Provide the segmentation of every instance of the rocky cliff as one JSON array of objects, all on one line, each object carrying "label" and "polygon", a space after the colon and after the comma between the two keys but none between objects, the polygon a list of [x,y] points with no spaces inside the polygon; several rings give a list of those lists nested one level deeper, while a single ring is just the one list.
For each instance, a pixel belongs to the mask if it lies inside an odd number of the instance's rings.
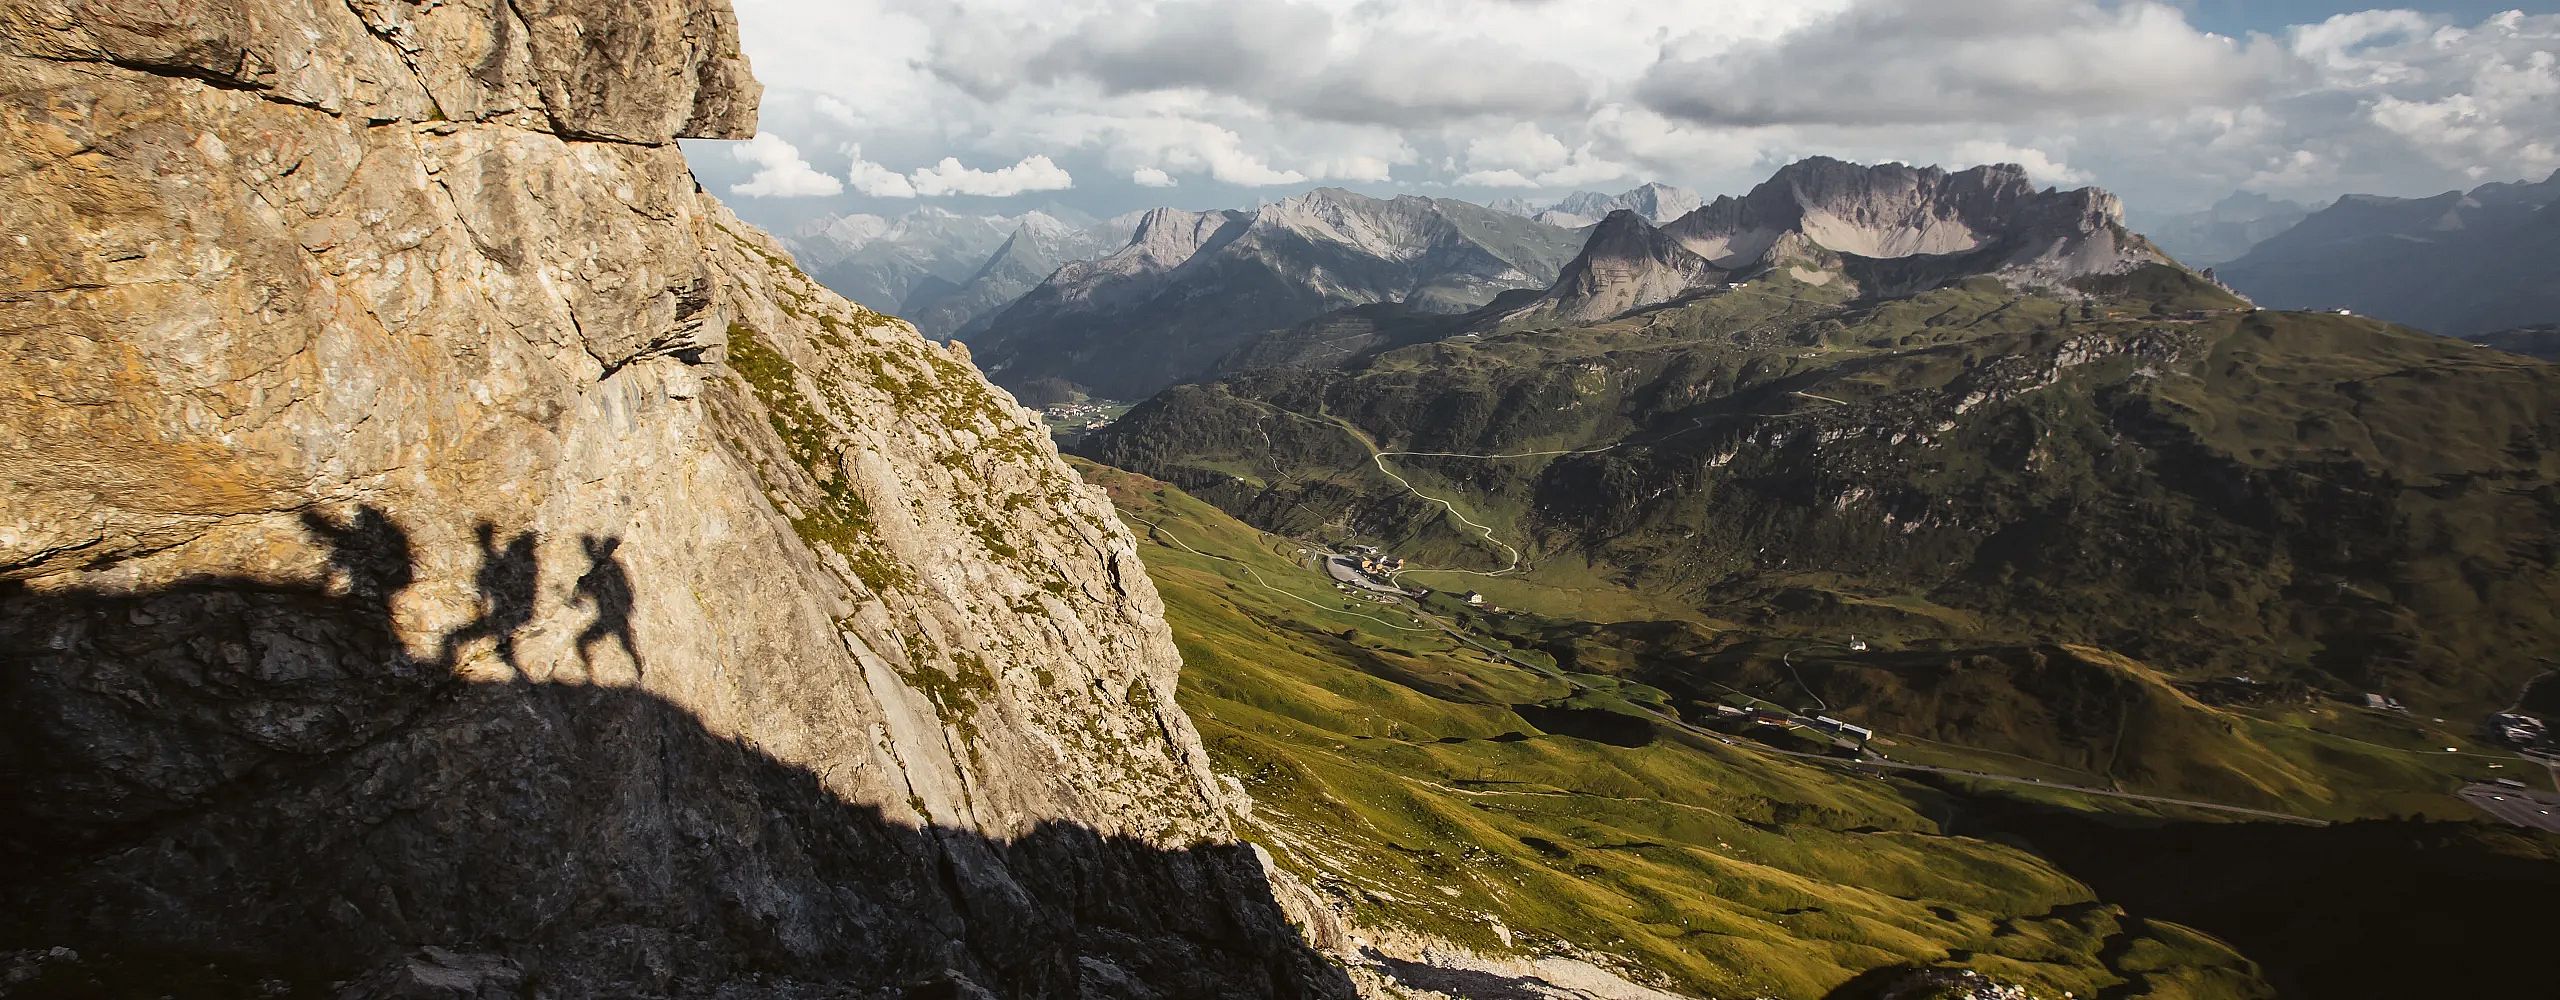
[{"label": "rocky cliff", "polygon": [[1177,658],[1128,534],[1058,460],[1038,425],[955,353],[821,289],[694,186],[673,139],[750,135],[758,99],[725,0],[412,1],[0,2],[0,372],[0,796],[2,950],[72,948],[82,960],[45,963],[36,984],[67,996],[263,988],[432,995],[855,994],[918,988],[935,995],[1328,995],[1341,985],[1280,920],[1251,853],[1234,842],[1190,724],[1172,704]]},{"label": "rocky cliff", "polygon": [[1577,322],[1602,321],[1641,306],[1668,301],[1711,280],[1731,275],[1631,210],[1615,210],[1595,228],[1581,255],[1568,264],[1542,304],[1559,319]]}]

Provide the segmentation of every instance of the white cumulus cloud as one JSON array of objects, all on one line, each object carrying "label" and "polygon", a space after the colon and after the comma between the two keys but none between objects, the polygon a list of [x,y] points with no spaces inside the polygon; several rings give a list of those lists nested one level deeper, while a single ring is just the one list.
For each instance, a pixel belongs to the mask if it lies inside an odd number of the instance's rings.
[{"label": "white cumulus cloud", "polygon": [[[706,184],[741,194],[762,222],[819,209],[831,180],[860,200],[1036,194],[1099,216],[1147,207],[1161,185],[1179,184],[1188,200],[1239,205],[1327,182],[1381,194],[1424,188],[1478,198],[1509,190],[1617,189],[1655,179],[1714,194],[1743,192],[1785,162],[1815,153],[1868,162],[2017,161],[2043,184],[2108,186],[2140,212],[2199,208],[2240,187],[2307,201],[2351,191],[2416,195],[2560,170],[2560,14],[2512,12],[2468,20],[2429,8],[2356,10],[2228,36],[2198,26],[2195,0],[1401,0],[735,0],[748,54],[768,88],[763,120],[809,149],[855,149],[833,179],[809,170],[787,143],[689,144]],[[1073,177],[1109,175],[1131,182],[1076,190]]]},{"label": "white cumulus cloud", "polygon": [[1464,186],[1550,189],[1571,188],[1627,179],[1633,172],[1629,167],[1596,154],[1590,144],[1569,148],[1562,140],[1531,123],[1518,123],[1508,128],[1469,139],[1465,148],[1466,170],[1454,182]]},{"label": "white cumulus cloud", "polygon": [[850,160],[847,177],[856,191],[874,197],[904,199],[956,196],[1009,197],[1026,193],[1066,190],[1073,187],[1073,176],[1047,155],[1034,154],[1005,167],[990,170],[967,167],[958,157],[945,156],[935,164],[903,174],[865,158],[859,144],[848,144],[843,150]]},{"label": "white cumulus cloud", "polygon": [[1952,149],[1950,166],[1956,169],[1987,163],[2012,163],[2023,167],[2032,181],[2049,186],[2074,186],[2088,183],[2093,177],[2085,171],[2079,170],[2040,149],[1993,141],[1969,140],[1958,144]]},{"label": "white cumulus cloud", "polygon": [[749,179],[730,188],[733,194],[749,198],[830,196],[841,193],[843,186],[837,179],[814,169],[791,142],[769,133],[759,133],[751,139],[732,148],[732,155],[739,161],[753,165],[756,170]]},{"label": "white cumulus cloud", "polygon": [[1023,193],[1065,190],[1073,186],[1072,176],[1047,156],[1034,154],[1008,166],[992,170],[970,168],[954,157],[945,157],[932,167],[917,169],[909,177],[919,195],[926,197],[965,195],[1007,197]]},{"label": "white cumulus cloud", "polygon": [[917,189],[905,176],[885,166],[866,160],[859,144],[848,144],[843,150],[850,159],[848,178],[855,191],[874,197],[908,199],[917,197]]}]

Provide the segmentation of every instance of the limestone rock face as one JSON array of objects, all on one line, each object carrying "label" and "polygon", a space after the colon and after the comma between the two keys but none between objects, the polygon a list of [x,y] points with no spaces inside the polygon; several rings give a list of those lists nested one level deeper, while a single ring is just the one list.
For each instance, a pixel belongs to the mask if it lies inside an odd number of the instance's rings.
[{"label": "limestone rock face", "polygon": [[1596,227],[1581,256],[1567,266],[1548,296],[1554,315],[1567,321],[1598,322],[1644,305],[1669,300],[1708,281],[1722,279],[1727,273],[1705,258],[1691,251],[1631,210],[1614,211]]},{"label": "limestone rock face", "polygon": [[[15,859],[0,876],[0,948],[74,946],[96,967],[323,987],[354,978],[444,949],[560,997],[976,983],[1001,995],[1327,995],[1341,988],[1280,919],[1252,855],[1233,841],[1194,731],[1172,702],[1178,659],[1129,535],[1057,457],[1040,425],[958,356],[820,288],[693,184],[674,137],[751,135],[757,101],[724,0],[0,2],[0,500],[0,849]],[[145,977],[110,991],[165,992]]]},{"label": "limestone rock face", "polygon": [[568,136],[661,146],[674,137],[745,138],[752,136],[761,93],[737,45],[735,17],[725,4],[700,0],[623,0],[604,12],[564,0],[343,0],[13,0],[0,15],[16,55],[51,60],[95,63],[205,81],[269,99],[377,122],[444,120],[514,124]]}]

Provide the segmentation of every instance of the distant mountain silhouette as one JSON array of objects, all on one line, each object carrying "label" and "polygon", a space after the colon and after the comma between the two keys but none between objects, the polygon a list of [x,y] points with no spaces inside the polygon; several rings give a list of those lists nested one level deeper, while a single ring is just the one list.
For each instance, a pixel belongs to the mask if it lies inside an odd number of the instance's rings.
[{"label": "distant mountain silhouette", "polygon": [[2470,337],[2510,328],[2560,321],[2560,270],[2550,263],[2560,257],[2560,172],[2537,183],[2499,183],[2417,199],[2350,194],[2217,269],[2221,279],[2270,308],[2343,308],[2453,337]]}]

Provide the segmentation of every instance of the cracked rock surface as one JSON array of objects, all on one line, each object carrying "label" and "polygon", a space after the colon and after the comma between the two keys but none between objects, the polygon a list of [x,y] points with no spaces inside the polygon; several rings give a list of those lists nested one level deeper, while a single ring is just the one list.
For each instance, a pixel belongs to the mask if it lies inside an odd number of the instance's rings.
[{"label": "cracked rock surface", "polygon": [[751,136],[758,98],[725,0],[0,1],[0,509],[0,781],[7,852],[0,947],[77,947],[100,989],[137,991],[228,976],[309,994],[468,979],[546,995],[856,995],[964,983],[1002,995],[1335,995],[1345,988],[1281,919],[1252,854],[1235,843],[1194,731],[1172,701],[1179,661],[1127,531],[1057,458],[1041,427],[956,353],[820,288],[694,185],[674,138]]}]

